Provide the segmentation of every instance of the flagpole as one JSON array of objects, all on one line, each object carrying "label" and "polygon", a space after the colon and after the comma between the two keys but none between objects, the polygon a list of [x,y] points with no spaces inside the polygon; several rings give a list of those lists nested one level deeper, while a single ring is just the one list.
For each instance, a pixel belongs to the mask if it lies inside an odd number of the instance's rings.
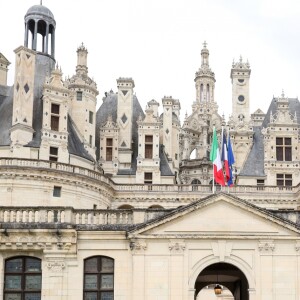
[{"label": "flagpole", "polygon": [[[224,131],[224,127],[222,124],[221,131],[221,156],[222,170],[223,172],[224,162],[222,160],[223,145],[223,137]],[[223,188],[221,185],[221,192]]]},{"label": "flagpole", "polygon": [[[212,163],[213,168],[212,173],[213,171],[213,190],[212,191],[214,195],[215,192],[215,187],[214,172],[214,164]],[[213,133],[214,135],[215,127],[215,126],[213,126]],[[212,142],[213,140],[213,134],[212,136]],[[212,152],[212,149],[211,150]]]}]

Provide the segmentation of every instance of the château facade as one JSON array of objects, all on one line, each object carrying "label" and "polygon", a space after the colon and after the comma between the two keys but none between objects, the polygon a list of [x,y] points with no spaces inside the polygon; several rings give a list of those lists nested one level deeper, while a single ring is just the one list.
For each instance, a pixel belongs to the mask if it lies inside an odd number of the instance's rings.
[{"label": "ch\u00e2teau facade", "polygon": [[[216,283],[229,291],[235,300],[300,299],[300,174],[300,144],[299,140],[300,104],[298,98],[287,98],[284,94],[272,100],[266,114],[258,108],[252,115],[250,109],[250,88],[251,70],[249,62],[241,58],[232,64],[230,75],[232,83],[232,113],[228,121],[219,114],[215,90],[216,79],[209,63],[209,51],[205,42],[201,51],[201,65],[195,75],[195,100],[191,102],[192,112],[180,121],[180,100],[165,95],[160,102],[151,99],[144,111],[134,92],[135,84],[133,78],[117,78],[116,92],[110,91],[100,100],[97,85],[88,73],[88,49],[82,44],[78,47],[75,74],[64,80],[55,59],[55,44],[56,23],[53,13],[43,5],[31,6],[25,16],[24,44],[15,49],[14,85],[7,85],[7,75],[10,63],[0,49],[0,293],[5,300],[66,299],[102,300],[173,299],[201,299],[201,290],[209,291]],[[234,170],[235,184],[231,189],[218,187],[216,193],[212,192],[213,169],[209,157],[213,128],[216,128],[220,140],[223,127],[230,134],[235,160]]]}]

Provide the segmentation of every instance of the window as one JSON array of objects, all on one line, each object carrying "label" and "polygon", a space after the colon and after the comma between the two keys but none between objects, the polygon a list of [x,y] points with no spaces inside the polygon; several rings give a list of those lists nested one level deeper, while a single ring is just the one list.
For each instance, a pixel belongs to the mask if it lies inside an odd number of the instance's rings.
[{"label": "window", "polygon": [[59,186],[54,186],[53,191],[53,197],[61,197],[61,187]]},{"label": "window", "polygon": [[264,188],[265,183],[264,179],[257,179],[257,190],[263,190]]},{"label": "window", "polygon": [[41,260],[37,258],[31,257],[16,257],[5,260],[4,297],[5,300],[11,299],[22,300],[41,300],[41,285],[42,281]]},{"label": "window", "polygon": [[98,256],[96,257],[89,258],[84,261],[84,300],[114,300],[114,260],[108,257]]},{"label": "window", "polygon": [[147,184],[152,184],[152,173],[148,172],[150,173],[147,172],[145,173],[144,174],[144,183]]},{"label": "window", "polygon": [[277,186],[292,186],[292,174],[278,174],[276,175],[277,181]]},{"label": "window", "polygon": [[112,161],[113,151],[113,139],[111,138],[107,138],[106,141],[106,161]]},{"label": "window", "polygon": [[89,123],[92,124],[93,124],[93,112],[89,111]]},{"label": "window", "polygon": [[59,114],[60,106],[57,104],[51,104],[51,130],[58,131],[59,131]]},{"label": "window", "polygon": [[77,101],[82,101],[82,97],[83,93],[81,91],[77,91],[76,96]]},{"label": "window", "polygon": [[153,157],[153,136],[151,135],[146,135],[145,138],[145,158],[148,159],[152,159]]},{"label": "window", "polygon": [[91,134],[89,137],[89,144],[91,148],[93,144],[93,138]]},{"label": "window", "polygon": [[49,159],[51,161],[57,161],[58,159],[58,148],[54,147],[50,147],[50,151],[48,152],[50,152]]},{"label": "window", "polygon": [[291,138],[277,137],[276,140],[276,159],[279,161],[292,161],[292,149]]}]

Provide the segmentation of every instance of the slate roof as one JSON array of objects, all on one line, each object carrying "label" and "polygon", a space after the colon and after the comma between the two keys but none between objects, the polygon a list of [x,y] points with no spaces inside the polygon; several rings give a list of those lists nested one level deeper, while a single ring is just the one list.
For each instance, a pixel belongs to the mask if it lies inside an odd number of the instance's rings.
[{"label": "slate roof", "polygon": [[[261,126],[253,127],[254,132],[253,141],[253,145],[248,156],[243,168],[239,175],[244,176],[256,176],[258,177],[265,176],[264,169],[264,151],[263,136],[261,132],[262,128],[267,128],[270,122],[270,117],[271,111],[274,116],[277,112],[277,98],[273,98],[271,102],[263,122]],[[288,98],[289,104],[289,111],[293,116],[296,111],[297,120],[300,120],[300,101],[296,98]]]},{"label": "slate roof", "polygon": [[0,146],[9,146],[11,142],[10,137],[10,130],[12,122],[12,114],[13,104],[12,100],[13,94],[13,87],[1,86],[0,84]]}]

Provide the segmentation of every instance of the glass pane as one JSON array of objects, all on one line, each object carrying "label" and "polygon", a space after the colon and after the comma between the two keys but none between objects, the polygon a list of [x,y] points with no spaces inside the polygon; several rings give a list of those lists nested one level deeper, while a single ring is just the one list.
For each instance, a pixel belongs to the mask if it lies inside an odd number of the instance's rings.
[{"label": "glass pane", "polygon": [[97,275],[85,275],[85,289],[96,290],[97,288]]},{"label": "glass pane", "polygon": [[106,272],[113,273],[114,271],[114,260],[109,258],[102,258],[101,272]]},{"label": "glass pane", "polygon": [[25,296],[25,300],[41,300],[41,296],[40,293],[26,293]]},{"label": "glass pane", "polygon": [[285,138],[285,145],[291,145],[291,138]]},{"label": "glass pane", "polygon": [[7,275],[5,277],[5,289],[8,290],[20,290],[21,288],[21,276]]},{"label": "glass pane", "polygon": [[292,174],[285,174],[285,178],[288,179],[288,178],[291,179],[292,178]]},{"label": "glass pane", "polygon": [[95,292],[85,292],[84,299],[85,300],[97,300],[97,293]]},{"label": "glass pane", "polygon": [[276,157],[278,161],[283,161],[283,148],[281,147],[276,147]]},{"label": "glass pane", "polygon": [[21,294],[5,294],[4,300],[21,300]]},{"label": "glass pane", "polygon": [[291,147],[286,147],[285,150],[285,161],[292,161],[292,151]]},{"label": "glass pane", "polygon": [[93,272],[98,272],[97,263],[97,258],[95,257],[96,258],[92,258],[85,260],[85,272],[90,272],[95,273]]},{"label": "glass pane", "polygon": [[101,289],[113,289],[113,275],[109,275],[105,274],[106,275],[101,275]]},{"label": "glass pane", "polygon": [[113,292],[102,292],[101,295],[101,300],[113,300]]},{"label": "glass pane", "polygon": [[13,259],[6,261],[5,270],[5,272],[9,273],[14,272],[22,272],[22,258],[16,258],[18,259]]},{"label": "glass pane", "polygon": [[25,271],[30,272],[41,272],[41,261],[39,259],[31,258],[27,258],[26,260],[25,267],[26,265],[25,270]]},{"label": "glass pane", "polygon": [[27,275],[25,281],[25,290],[41,290],[41,276],[35,276]]},{"label": "glass pane", "polygon": [[276,138],[276,145],[283,145],[283,138]]}]

